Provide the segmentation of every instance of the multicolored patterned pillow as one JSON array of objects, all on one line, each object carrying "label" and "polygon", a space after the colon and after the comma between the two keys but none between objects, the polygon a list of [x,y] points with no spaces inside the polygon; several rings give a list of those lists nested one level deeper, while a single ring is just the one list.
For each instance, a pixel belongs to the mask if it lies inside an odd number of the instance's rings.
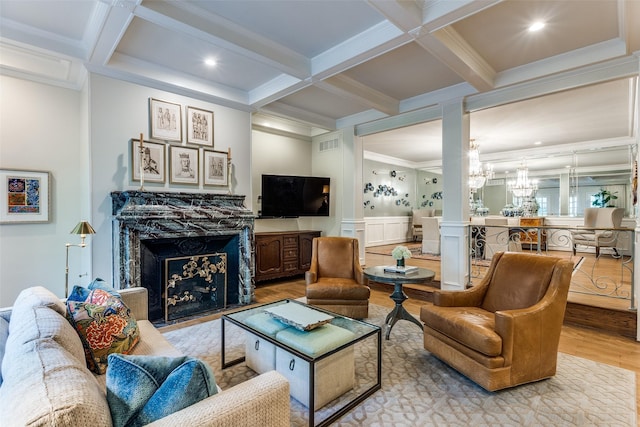
[{"label": "multicolored patterned pillow", "polygon": [[121,300],[102,289],[95,289],[90,291],[85,301],[67,300],[67,317],[79,335],[83,344],[87,365],[91,371],[101,374],[106,373],[108,355],[112,353],[128,354],[139,341],[139,330],[135,318],[131,315],[130,310]]}]

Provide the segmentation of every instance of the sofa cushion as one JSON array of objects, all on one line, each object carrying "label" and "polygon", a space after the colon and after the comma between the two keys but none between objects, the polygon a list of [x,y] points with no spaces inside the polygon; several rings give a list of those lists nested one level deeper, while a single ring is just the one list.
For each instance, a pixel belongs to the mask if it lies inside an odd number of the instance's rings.
[{"label": "sofa cushion", "polygon": [[22,306],[26,307],[43,306],[49,307],[64,316],[66,312],[66,308],[64,302],[49,290],[41,286],[34,286],[21,291],[13,305],[13,310]]},{"label": "sofa cushion", "polygon": [[2,414],[2,425],[13,426],[44,426],[83,425],[98,427],[111,425],[111,415],[103,392],[87,367],[84,360],[76,358],[52,338],[41,338],[19,345],[8,341],[3,367],[4,382],[0,388],[0,414]]},{"label": "sofa cushion", "polygon": [[130,311],[120,298],[115,297],[100,288],[90,291],[87,301],[67,301],[68,318],[78,333],[84,346],[87,365],[91,370],[99,374],[104,374],[107,366],[108,355],[115,352],[128,354],[135,346],[139,339],[139,331],[135,318],[130,315]]},{"label": "sofa cushion", "polygon": [[84,350],[78,334],[65,318],[57,312],[46,306],[29,306],[22,305],[14,307],[9,326],[10,332],[7,342],[7,348],[12,347],[14,351],[24,344],[37,340],[48,339],[52,339],[64,348],[79,361],[84,362]]},{"label": "sofa cushion", "polygon": [[143,356],[129,356],[112,353],[109,357],[106,377],[107,399],[110,409],[114,426],[142,426],[187,407],[218,392],[210,366],[201,360],[184,356],[176,358]]},{"label": "sofa cushion", "polygon": [[495,331],[495,315],[478,307],[445,307],[430,305],[428,310],[421,310],[421,318],[429,328],[439,332],[471,349],[490,357],[502,355],[502,338]]},{"label": "sofa cushion", "polygon": [[288,346],[311,356],[318,356],[337,348],[353,339],[354,333],[343,328],[330,324],[326,324],[310,331],[303,331],[293,328],[288,328],[281,331],[276,334],[276,339]]}]

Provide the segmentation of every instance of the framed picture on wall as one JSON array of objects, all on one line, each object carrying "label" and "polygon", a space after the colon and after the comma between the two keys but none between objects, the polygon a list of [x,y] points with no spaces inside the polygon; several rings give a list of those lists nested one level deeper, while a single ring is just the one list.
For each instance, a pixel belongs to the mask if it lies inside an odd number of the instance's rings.
[{"label": "framed picture on wall", "polygon": [[203,152],[203,184],[210,186],[224,186],[228,185],[228,152],[209,150],[204,149]]},{"label": "framed picture on wall", "polygon": [[166,168],[166,144],[143,141],[141,145],[140,139],[131,139],[131,176],[133,181],[140,181],[142,173],[144,177],[144,182],[152,182],[163,183],[167,180],[165,174]]},{"label": "framed picture on wall", "polygon": [[214,113],[210,111],[200,109],[188,106],[187,109],[187,143],[204,145],[213,147],[214,119]]},{"label": "framed picture on wall", "polygon": [[181,105],[151,98],[149,100],[150,130],[151,138],[169,141],[182,141]]},{"label": "framed picture on wall", "polygon": [[50,173],[45,171],[35,171],[0,169],[0,223],[45,223],[50,221]]},{"label": "framed picture on wall", "polygon": [[188,184],[199,185],[199,149],[180,146],[170,146],[170,183],[181,184]]}]

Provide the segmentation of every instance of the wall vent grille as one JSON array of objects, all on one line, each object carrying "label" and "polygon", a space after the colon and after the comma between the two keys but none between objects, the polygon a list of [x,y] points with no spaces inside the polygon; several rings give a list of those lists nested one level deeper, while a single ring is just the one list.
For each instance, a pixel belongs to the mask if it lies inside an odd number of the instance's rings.
[{"label": "wall vent grille", "polygon": [[323,152],[333,150],[339,148],[339,138],[319,142],[319,152]]}]

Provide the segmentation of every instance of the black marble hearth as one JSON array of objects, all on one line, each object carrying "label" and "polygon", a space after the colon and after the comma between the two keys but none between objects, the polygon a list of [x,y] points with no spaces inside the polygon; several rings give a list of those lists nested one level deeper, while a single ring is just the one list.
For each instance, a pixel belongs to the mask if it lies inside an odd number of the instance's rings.
[{"label": "black marble hearth", "polygon": [[[201,310],[205,311],[230,305],[250,303],[254,295],[252,276],[254,262],[252,249],[254,214],[244,206],[244,196],[191,193],[149,192],[129,191],[111,193],[113,212],[114,283],[119,284],[120,288],[143,286],[149,290],[149,316],[151,320],[165,319],[169,320]],[[198,266],[200,274],[183,275],[171,273],[171,268],[180,270],[180,266],[186,267],[189,262]],[[204,275],[199,263],[205,262],[207,268],[206,281],[199,283],[198,276]],[[172,274],[178,281],[171,281]]]}]

